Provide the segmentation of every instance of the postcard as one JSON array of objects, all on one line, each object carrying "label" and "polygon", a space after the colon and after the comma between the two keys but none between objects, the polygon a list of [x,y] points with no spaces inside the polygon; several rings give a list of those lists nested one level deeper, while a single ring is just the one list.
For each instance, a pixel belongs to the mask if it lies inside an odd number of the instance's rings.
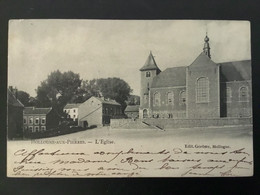
[{"label": "postcard", "polygon": [[92,178],[139,177],[245,177],[253,176],[253,141],[251,53],[250,21],[208,20],[95,20],[17,19],[9,21],[8,46],[8,108],[7,137],[7,177],[38,178]]}]

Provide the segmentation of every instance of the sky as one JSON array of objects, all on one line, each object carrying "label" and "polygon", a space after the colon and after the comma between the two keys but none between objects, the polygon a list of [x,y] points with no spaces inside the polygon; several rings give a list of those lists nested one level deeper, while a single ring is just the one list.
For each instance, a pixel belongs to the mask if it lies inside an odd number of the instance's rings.
[{"label": "sky", "polygon": [[133,90],[133,94],[139,95],[140,89],[140,74],[139,70],[144,64],[151,50],[158,66],[162,71],[169,67],[184,66],[190,65],[202,51],[204,43],[204,38],[207,31],[211,50],[211,58],[215,63],[251,59],[250,30],[250,22],[246,21],[176,20],[9,20],[9,27],[8,50],[8,85],[16,87],[20,90],[25,91],[34,97],[36,93],[35,89],[46,79],[51,72],[59,69],[62,73],[69,70],[80,74],[81,79],[86,80],[97,78],[119,77],[127,82]]}]

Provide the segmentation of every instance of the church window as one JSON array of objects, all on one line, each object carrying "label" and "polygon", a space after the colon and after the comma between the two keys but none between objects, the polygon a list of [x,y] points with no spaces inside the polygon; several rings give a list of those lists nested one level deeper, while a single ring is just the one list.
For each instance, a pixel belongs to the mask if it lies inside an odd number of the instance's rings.
[{"label": "church window", "polygon": [[160,95],[157,91],[154,95],[154,104],[155,106],[159,106],[160,104]]},{"label": "church window", "polygon": [[199,103],[208,102],[209,100],[209,83],[208,78],[204,77],[202,77],[197,80],[196,93],[196,102]]},{"label": "church window", "polygon": [[248,87],[242,86],[244,87],[240,87],[239,92],[239,101],[248,101]]},{"label": "church window", "polygon": [[230,87],[226,87],[225,101],[226,102],[231,102],[232,94],[231,88]]},{"label": "church window", "polygon": [[179,97],[179,101],[180,105],[185,105],[186,103],[186,91],[181,91]]},{"label": "church window", "polygon": [[174,105],[174,93],[172,92],[168,92],[167,95],[167,104],[171,104]]},{"label": "church window", "polygon": [[150,77],[151,75],[149,74],[152,74],[148,71],[147,73],[146,71],[146,77]]},{"label": "church window", "polygon": [[146,93],[144,96],[144,103],[145,105],[148,101],[148,95]]}]

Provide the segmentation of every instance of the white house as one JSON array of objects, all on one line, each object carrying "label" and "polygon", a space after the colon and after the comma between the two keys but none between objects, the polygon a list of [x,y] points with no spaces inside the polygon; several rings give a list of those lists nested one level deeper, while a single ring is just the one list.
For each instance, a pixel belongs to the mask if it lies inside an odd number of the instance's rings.
[{"label": "white house", "polygon": [[73,121],[76,121],[78,118],[78,107],[81,105],[79,104],[68,104],[64,107],[63,111],[69,115],[66,117],[73,119]]}]

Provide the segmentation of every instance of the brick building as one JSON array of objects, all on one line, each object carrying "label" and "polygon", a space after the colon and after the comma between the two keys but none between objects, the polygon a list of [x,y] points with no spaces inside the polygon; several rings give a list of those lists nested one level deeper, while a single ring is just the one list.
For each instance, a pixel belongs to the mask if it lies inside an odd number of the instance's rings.
[{"label": "brick building", "polygon": [[252,103],[251,60],[247,60],[221,63],[214,63],[211,59],[209,43],[209,39],[206,35],[203,51],[189,66],[183,67],[176,67],[168,68],[161,72],[154,59],[151,52],[144,65],[140,70],[141,74],[141,95],[139,113],[139,118],[180,118],[199,119],[229,117],[252,117]]},{"label": "brick building", "polygon": [[92,125],[101,126],[108,124],[110,124],[110,119],[113,118],[118,118],[122,117],[121,105],[115,101],[113,100],[95,97],[93,96],[80,105],[78,109],[78,125],[85,128],[89,126],[94,126]]},{"label": "brick building", "polygon": [[23,114],[23,122],[24,132],[27,134],[34,133],[42,131],[50,130],[57,127],[59,124],[60,118],[58,114],[51,108],[41,108],[29,107],[25,107]]}]

